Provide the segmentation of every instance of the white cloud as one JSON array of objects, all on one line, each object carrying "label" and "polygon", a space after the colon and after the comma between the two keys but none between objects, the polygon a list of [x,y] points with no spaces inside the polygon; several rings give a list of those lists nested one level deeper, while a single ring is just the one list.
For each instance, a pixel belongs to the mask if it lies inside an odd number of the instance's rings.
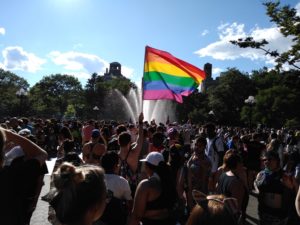
[{"label": "white cloud", "polygon": [[[68,71],[68,74],[72,74],[79,78],[90,78],[91,73],[97,73],[101,75],[105,72],[106,68],[109,68],[109,64],[106,60],[102,59],[96,55],[72,51],[62,53],[58,51],[51,51],[49,56],[53,62],[57,65],[63,66],[64,69]],[[128,78],[132,78],[134,69],[122,65],[122,71],[121,71],[124,76]]]},{"label": "white cloud", "polygon": [[105,69],[109,66],[108,62],[95,55],[83,53],[72,51],[62,53],[58,51],[53,51],[48,55],[51,59],[56,65],[60,65],[64,67],[64,69],[74,71],[84,71],[90,73],[88,74],[97,73],[104,73]]},{"label": "white cloud", "polygon": [[133,77],[134,71],[134,69],[124,66],[122,66],[122,72],[121,70],[122,75],[123,75],[128,78],[129,78],[129,79]]},{"label": "white cloud", "polygon": [[231,40],[236,40],[239,38],[244,38],[248,36],[252,36],[256,40],[260,40],[265,39],[270,43],[264,47],[267,49],[274,50],[278,50],[278,52],[282,52],[287,50],[291,47],[292,42],[291,38],[286,38],[282,35],[277,27],[266,28],[262,28],[256,27],[249,32],[245,32],[244,28],[244,24],[240,24],[234,23],[230,24],[226,23],[227,24],[222,24],[218,27],[219,33],[219,40],[215,42],[210,44],[204,48],[198,50],[194,53],[202,57],[206,57],[208,56],[218,60],[234,60],[240,58],[247,58],[251,60],[260,60],[264,61],[268,64],[274,65],[274,59],[269,56],[266,56],[262,50],[249,48],[240,48],[234,45],[229,42]]},{"label": "white cloud", "polygon": [[215,67],[217,68],[212,68],[212,73],[213,77],[221,75],[219,74],[224,71],[223,69],[219,68]]},{"label": "white cloud", "polygon": [[209,32],[209,30],[205,29],[201,34],[201,36],[206,36]]},{"label": "white cloud", "polygon": [[36,71],[41,69],[41,66],[47,61],[45,60],[40,58],[31,53],[26,52],[22,47],[16,46],[11,46],[6,48],[2,51],[2,56],[3,54],[4,61],[2,65],[3,68],[9,70],[18,70],[30,72],[36,72]]},{"label": "white cloud", "polygon": [[5,28],[1,27],[0,28],[0,35],[5,35]]}]

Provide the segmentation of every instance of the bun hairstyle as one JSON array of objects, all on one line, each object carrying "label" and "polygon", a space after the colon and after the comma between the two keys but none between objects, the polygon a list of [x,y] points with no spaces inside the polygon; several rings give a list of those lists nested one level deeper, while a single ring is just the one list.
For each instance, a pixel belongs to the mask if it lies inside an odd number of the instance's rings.
[{"label": "bun hairstyle", "polygon": [[90,165],[84,166],[76,167],[69,163],[63,163],[59,168],[54,174],[54,184],[56,188],[56,194],[50,203],[50,205],[54,208],[57,217],[60,222],[64,224],[70,224],[77,223],[83,220],[85,215],[88,210],[104,201],[105,201],[106,192],[106,188],[104,180],[104,173],[102,168],[95,166]]},{"label": "bun hairstyle", "polygon": [[217,224],[222,225],[236,225],[240,224],[240,212],[238,206],[237,199],[233,198],[228,198],[223,195],[210,195],[208,196],[201,192],[193,189],[192,193],[194,201],[197,203],[193,209],[187,221],[186,225],[198,225],[200,224],[213,225]]}]

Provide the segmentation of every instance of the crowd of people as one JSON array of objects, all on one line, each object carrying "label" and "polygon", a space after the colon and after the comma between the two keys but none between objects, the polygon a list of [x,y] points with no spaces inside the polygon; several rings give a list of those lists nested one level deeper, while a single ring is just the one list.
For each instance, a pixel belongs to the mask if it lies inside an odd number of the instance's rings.
[{"label": "crowd of people", "polygon": [[11,118],[1,121],[0,144],[0,182],[0,216],[1,224],[14,225],[30,224],[31,215],[35,209],[43,184],[44,175],[48,173],[45,161],[50,158],[57,158],[51,175],[50,192],[40,198],[49,203],[48,219],[51,224],[82,225],[168,225],[245,224],[247,208],[250,194],[257,197],[259,224],[264,225],[300,224],[300,132],[296,129],[275,129],[260,127],[254,129],[235,127],[218,126],[212,123],[201,124],[183,123],[157,123],[153,120],[149,122],[145,121],[141,112],[136,123],[109,121],[67,121],[20,118]]}]

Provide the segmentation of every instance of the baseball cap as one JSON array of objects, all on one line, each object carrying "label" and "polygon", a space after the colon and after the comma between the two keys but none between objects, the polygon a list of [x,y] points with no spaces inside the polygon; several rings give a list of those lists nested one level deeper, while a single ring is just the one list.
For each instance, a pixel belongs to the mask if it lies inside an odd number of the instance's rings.
[{"label": "baseball cap", "polygon": [[142,159],[139,161],[143,162],[147,162],[155,166],[158,166],[160,162],[164,161],[164,158],[162,154],[158,152],[152,152],[148,154],[145,159]]},{"label": "baseball cap", "polygon": [[95,138],[100,137],[100,133],[99,129],[93,129],[92,132],[92,138]]},{"label": "baseball cap", "polygon": [[17,133],[22,136],[26,136],[31,135],[31,131],[29,129],[25,128],[21,130]]}]

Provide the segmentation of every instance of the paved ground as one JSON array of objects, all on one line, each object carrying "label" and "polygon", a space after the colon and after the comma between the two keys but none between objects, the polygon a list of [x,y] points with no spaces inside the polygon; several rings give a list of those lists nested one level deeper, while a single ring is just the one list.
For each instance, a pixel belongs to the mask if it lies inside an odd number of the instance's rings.
[{"label": "paved ground", "polygon": [[[50,225],[50,224],[47,219],[48,213],[48,203],[47,203],[43,201],[39,198],[38,205],[37,203],[37,208],[34,213],[31,220],[31,225]],[[255,196],[250,195],[249,204],[248,203],[247,214],[247,221],[246,225],[256,225],[258,224],[257,205],[257,200]],[[45,184],[42,189],[40,197],[41,196],[42,196],[47,193],[48,193],[49,189],[50,176],[46,175],[44,180]],[[47,163],[49,171],[52,171],[53,165],[53,161]]]},{"label": "paved ground", "polygon": [[[39,200],[37,204],[37,207],[31,219],[31,225],[50,225],[50,224],[47,219],[48,213],[48,205],[50,205],[46,202],[41,200],[41,198],[39,198]],[[45,185],[44,185],[40,195],[40,197],[48,193],[49,189],[50,176],[48,175],[46,175],[44,179]]]}]

